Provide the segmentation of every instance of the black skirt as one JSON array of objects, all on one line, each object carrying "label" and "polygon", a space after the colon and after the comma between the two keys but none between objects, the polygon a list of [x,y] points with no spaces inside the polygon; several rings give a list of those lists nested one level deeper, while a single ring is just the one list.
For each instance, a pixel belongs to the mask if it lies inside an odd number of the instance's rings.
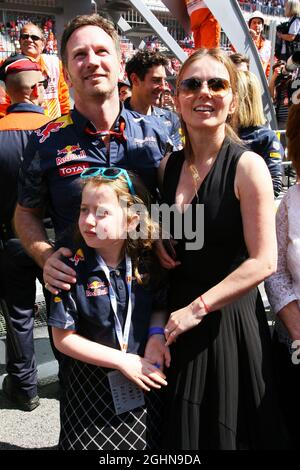
[{"label": "black skirt", "polygon": [[276,385],[274,379],[271,352],[271,341],[263,305],[258,291],[255,289],[248,294],[218,311],[209,313],[198,326],[180,336],[171,351],[172,357],[171,365],[167,378],[168,382],[164,434],[164,448],[176,450],[225,450],[248,449],[288,449],[287,435],[278,404]]},{"label": "black skirt", "polygon": [[107,376],[108,369],[104,369],[77,361],[74,361],[70,375],[67,390],[62,401],[61,420],[61,429],[59,441],[59,448],[63,450],[149,450],[158,449],[160,445],[161,427],[161,415],[162,401],[159,393],[152,391],[145,395],[145,405],[134,410],[116,415]]}]

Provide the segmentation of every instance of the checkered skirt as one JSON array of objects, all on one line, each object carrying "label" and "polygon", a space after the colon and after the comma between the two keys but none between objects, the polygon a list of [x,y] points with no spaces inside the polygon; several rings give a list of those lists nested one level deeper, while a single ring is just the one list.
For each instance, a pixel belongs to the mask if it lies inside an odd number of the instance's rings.
[{"label": "checkered skirt", "polygon": [[161,446],[161,433],[162,399],[160,392],[154,391],[145,394],[145,405],[134,410],[116,415],[107,376],[108,369],[104,369],[77,361],[74,361],[66,394],[62,402],[61,421],[61,429],[59,443],[59,448],[65,450],[158,450]]}]

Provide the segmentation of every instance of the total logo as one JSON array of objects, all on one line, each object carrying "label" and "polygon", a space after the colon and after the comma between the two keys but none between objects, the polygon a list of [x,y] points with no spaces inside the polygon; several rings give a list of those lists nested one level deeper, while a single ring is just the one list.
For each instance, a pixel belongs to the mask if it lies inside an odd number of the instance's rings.
[{"label": "total logo", "polygon": [[[78,144],[76,145],[69,145],[60,150],[57,151],[56,165],[59,166],[65,163],[73,160],[85,158],[86,157],[86,153]],[[78,154],[74,152],[79,152],[79,154]]]},{"label": "total logo", "polygon": [[59,173],[61,177],[67,177],[72,176],[78,174],[80,174],[82,171],[90,166],[88,163],[83,163],[81,164],[64,167],[59,169]]}]

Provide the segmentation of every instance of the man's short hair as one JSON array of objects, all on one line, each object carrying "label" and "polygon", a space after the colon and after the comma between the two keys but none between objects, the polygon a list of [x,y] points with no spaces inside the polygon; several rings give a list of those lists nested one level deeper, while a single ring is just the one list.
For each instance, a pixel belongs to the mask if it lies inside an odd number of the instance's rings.
[{"label": "man's short hair", "polygon": [[168,64],[168,59],[162,54],[158,52],[151,51],[145,50],[147,51],[139,51],[127,62],[125,67],[126,73],[131,84],[132,84],[131,77],[132,72],[136,74],[140,80],[144,80],[145,77],[150,68],[154,66],[159,66],[161,65],[166,67]]},{"label": "man's short hair", "polygon": [[121,59],[121,49],[118,34],[112,22],[105,18],[97,14],[92,14],[90,15],[78,15],[68,23],[63,33],[61,43],[61,55],[62,61],[65,66],[67,65],[67,53],[66,49],[67,43],[69,39],[73,32],[82,27],[87,26],[97,26],[108,34],[112,39],[114,43],[119,59]]}]

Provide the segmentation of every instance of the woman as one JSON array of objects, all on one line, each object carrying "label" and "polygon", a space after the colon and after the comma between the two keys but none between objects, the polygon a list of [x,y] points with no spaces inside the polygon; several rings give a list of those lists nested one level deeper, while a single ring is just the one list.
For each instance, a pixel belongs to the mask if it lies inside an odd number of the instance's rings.
[{"label": "woman", "polygon": [[283,28],[278,28],[277,36],[282,42],[280,54],[280,60],[287,60],[292,54],[300,49],[300,41],[299,37],[300,31],[300,4],[299,0],[288,0],[285,5],[285,16],[290,18],[289,21],[283,24]]},{"label": "woman", "polygon": [[284,155],[284,151],[275,132],[269,128],[265,126],[266,121],[263,110],[261,95],[261,89],[259,81],[254,73],[248,72],[238,72],[238,96],[240,97],[239,104],[237,108],[237,124],[239,136],[243,141],[248,149],[262,156],[264,159],[269,169],[273,184],[273,189],[275,197],[279,195],[282,185],[282,172],[281,167],[282,159]]},{"label": "woman", "polygon": [[[300,282],[299,275],[300,259],[299,240],[300,230],[299,221],[300,187],[298,183],[290,188],[282,200],[277,212],[276,220],[278,251],[278,265],[277,272],[266,281],[266,289],[271,306],[276,315],[275,332],[273,336],[276,356],[276,364],[279,372],[280,386],[280,396],[294,447],[298,448],[300,435],[299,430],[299,420],[300,416],[298,402],[298,396],[300,381],[299,350],[295,351],[297,344],[291,344],[295,341],[300,340]],[[299,131],[300,113],[300,104],[290,106],[287,128],[288,144],[288,154],[292,161],[299,180],[300,172],[300,135]]]},{"label": "woman", "polygon": [[[271,366],[269,331],[262,302],[256,286],[275,270],[276,245],[272,182],[266,165],[261,157],[244,149],[226,121],[231,117],[233,121],[237,102],[237,77],[234,65],[224,53],[217,49],[196,51],[183,65],[177,80],[177,109],[180,114],[186,143],[184,150],[172,154],[160,166],[165,201],[171,206],[175,203],[179,214],[183,214],[184,204],[204,204],[204,246],[198,250],[188,250],[183,238],[176,244],[177,260],[173,260],[163,249],[159,250],[162,264],[168,268],[175,268],[171,273],[169,306],[171,315],[165,329],[167,344],[172,344],[171,365],[168,374],[168,391],[164,435],[166,448],[191,450],[208,449],[259,449],[282,448],[285,444],[276,402]],[[189,230],[188,219],[184,221],[185,234]]]}]

